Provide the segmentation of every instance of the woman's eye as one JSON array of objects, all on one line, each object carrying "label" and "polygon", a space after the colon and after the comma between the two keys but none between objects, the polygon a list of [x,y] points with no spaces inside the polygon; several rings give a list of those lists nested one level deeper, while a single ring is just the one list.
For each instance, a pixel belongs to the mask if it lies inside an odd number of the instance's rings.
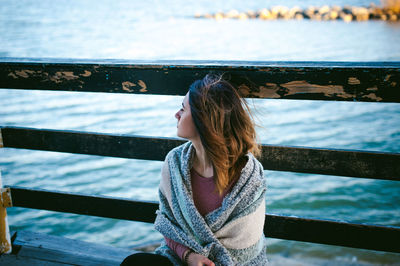
[{"label": "woman's eye", "polygon": [[181,107],[180,111],[184,111],[183,107],[182,109]]}]

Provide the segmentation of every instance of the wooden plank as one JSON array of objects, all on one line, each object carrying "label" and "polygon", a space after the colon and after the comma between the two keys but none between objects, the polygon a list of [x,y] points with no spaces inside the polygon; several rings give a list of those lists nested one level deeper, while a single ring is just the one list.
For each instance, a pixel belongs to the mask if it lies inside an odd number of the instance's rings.
[{"label": "wooden plank", "polygon": [[[183,140],[170,138],[158,138],[138,136],[128,136],[67,131],[9,127],[4,127],[2,130],[5,147],[64,152],[138,159],[153,160],[163,160],[170,150],[184,142]],[[400,153],[372,152],[349,150],[339,150],[315,148],[262,145],[263,156],[260,160],[266,170],[289,171],[305,173],[357,177],[390,180],[400,180]]]},{"label": "wooden plank", "polygon": [[183,140],[168,138],[157,138],[141,136],[114,135],[72,131],[35,129],[29,128],[5,127],[0,130],[2,130],[4,146],[10,148],[21,148],[39,150],[54,151],[74,153],[116,157],[136,159],[153,160],[163,161],[166,155],[171,149],[184,143]]},{"label": "wooden plank", "polygon": [[16,59],[0,58],[0,88],[75,91],[125,93],[173,95],[184,95],[193,81],[202,77],[209,73],[225,73],[237,88],[242,96],[252,98],[301,99],[324,100],[387,102],[400,102],[400,62],[365,62],[361,63],[341,62],[252,62],[218,61],[151,61],[93,60],[87,61],[83,60],[53,59],[42,60],[36,59]]},{"label": "wooden plank", "polygon": [[109,218],[129,220],[144,222],[153,223],[155,218],[155,213],[159,205],[153,202],[137,201],[119,198],[100,196],[96,196],[72,193],[50,191],[35,189],[35,190],[17,187],[11,187],[13,206],[62,212],[96,216]]},{"label": "wooden plank", "polygon": [[355,177],[400,181],[400,153],[379,152],[350,150],[328,149],[319,148],[297,147],[262,145],[262,155],[261,162],[266,170],[286,171],[304,173],[309,173],[327,175]]},{"label": "wooden plank", "polygon": [[20,247],[17,256],[22,257],[69,265],[119,265],[125,257],[135,252],[129,250],[96,243],[92,243],[60,237],[24,231],[20,232],[17,232],[17,236],[13,244]]},{"label": "wooden plank", "polygon": [[[24,231],[17,231],[15,239],[13,242],[14,245],[27,246],[46,249],[51,250],[60,250],[66,253],[79,254],[87,256],[98,257],[103,257],[117,261],[122,261],[123,259],[131,254],[135,253],[135,251],[123,248],[119,248],[112,246],[99,243],[94,243],[58,236],[49,235],[36,232]],[[20,254],[20,250],[18,254]]]},{"label": "wooden plank", "polygon": [[99,244],[70,239],[62,237],[24,231],[20,231],[14,235],[13,246],[13,253],[0,256],[0,265],[57,265],[115,265],[119,265],[125,257],[135,252],[135,251]]},{"label": "wooden plank", "polygon": [[21,257],[33,259],[43,261],[63,264],[66,265],[83,265],[100,266],[104,265],[111,266],[115,266],[119,265],[123,261],[118,261],[104,257],[97,257],[87,256],[83,254],[73,254],[65,252],[61,250],[54,250],[27,246],[23,246],[19,252],[18,257],[23,258]]},{"label": "wooden plank", "polygon": [[19,256],[11,254],[6,254],[8,255],[4,255],[0,256],[0,265],[11,266],[61,266],[72,265],[59,262],[49,261],[41,259],[29,258],[30,257]]},{"label": "wooden plank", "polygon": [[269,237],[290,240],[302,241],[314,243],[334,245],[341,246],[374,250],[400,253],[400,227],[381,226],[362,224],[355,224],[344,222],[301,218],[295,217],[287,217],[275,215],[266,215],[264,230],[265,235]]},{"label": "wooden plank", "polygon": [[[267,237],[343,246],[400,253],[400,227],[389,227],[341,222],[290,217],[266,214],[264,232]],[[88,195],[49,191],[34,189],[11,187],[11,191],[13,200],[13,206],[66,212],[104,217],[109,218],[116,218],[135,221],[148,222],[154,222],[156,216],[155,212],[158,208],[158,202],[135,201],[108,197],[97,197]]]}]

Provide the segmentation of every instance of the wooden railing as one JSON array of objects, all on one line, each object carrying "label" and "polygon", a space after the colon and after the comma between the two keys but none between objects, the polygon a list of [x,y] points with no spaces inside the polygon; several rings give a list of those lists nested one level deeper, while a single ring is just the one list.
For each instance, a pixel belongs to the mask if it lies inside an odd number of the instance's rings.
[{"label": "wooden railing", "polygon": [[[237,62],[171,61],[137,62],[108,60],[104,61],[25,59],[0,58],[0,88],[123,93],[184,95],[192,82],[210,72],[225,73],[237,87],[242,96],[265,98],[349,101],[400,102],[400,63],[292,62]],[[168,151],[184,142],[180,139],[137,136],[126,136],[72,131],[13,127],[2,127],[0,133],[0,144],[6,148],[16,148],[64,152],[149,160],[163,160]],[[329,175],[390,180],[400,181],[400,154],[396,153],[281,146],[274,146],[263,144],[261,162],[266,170],[288,171]],[[282,216],[266,214],[264,233],[268,237],[400,253],[400,227],[381,226]],[[13,206],[97,216],[153,223],[158,203],[131,200],[16,187],[12,186],[3,191],[3,204],[11,196]]]}]

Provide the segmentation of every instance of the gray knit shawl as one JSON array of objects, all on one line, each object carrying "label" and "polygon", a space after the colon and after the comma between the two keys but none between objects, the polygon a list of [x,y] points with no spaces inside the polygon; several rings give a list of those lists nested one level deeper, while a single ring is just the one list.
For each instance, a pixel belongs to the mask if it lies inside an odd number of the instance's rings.
[{"label": "gray knit shawl", "polygon": [[[197,210],[193,202],[190,172],[194,155],[194,147],[190,141],[171,150],[166,157],[162,172],[162,177],[159,190],[160,203],[154,227],[163,235],[188,247],[195,252],[206,256],[217,265],[267,265],[266,250],[266,242],[263,232],[265,213],[265,203],[266,181],[263,176],[263,168],[259,161],[250,153],[247,154],[248,160],[237,182],[225,197],[220,207],[203,217]],[[157,249],[155,253],[166,256],[176,265],[184,265],[179,257],[163,241],[162,245]]]}]

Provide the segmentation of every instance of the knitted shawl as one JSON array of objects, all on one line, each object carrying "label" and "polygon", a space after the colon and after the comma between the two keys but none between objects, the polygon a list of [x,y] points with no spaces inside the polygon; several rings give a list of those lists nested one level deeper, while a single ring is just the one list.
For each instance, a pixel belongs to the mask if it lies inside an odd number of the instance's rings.
[{"label": "knitted shawl", "polygon": [[[197,210],[193,201],[190,174],[195,149],[190,141],[171,150],[165,158],[159,190],[160,203],[155,223],[155,229],[165,236],[188,247],[195,252],[203,255],[211,260],[217,265],[267,265],[266,250],[266,242],[263,232],[265,213],[265,202],[266,182],[263,176],[263,168],[261,164],[251,153],[247,153],[248,160],[241,172],[240,176],[233,188],[224,198],[221,206],[203,217]],[[163,241],[162,245],[157,249],[156,253],[168,257],[174,265],[183,265],[182,261]]]}]

